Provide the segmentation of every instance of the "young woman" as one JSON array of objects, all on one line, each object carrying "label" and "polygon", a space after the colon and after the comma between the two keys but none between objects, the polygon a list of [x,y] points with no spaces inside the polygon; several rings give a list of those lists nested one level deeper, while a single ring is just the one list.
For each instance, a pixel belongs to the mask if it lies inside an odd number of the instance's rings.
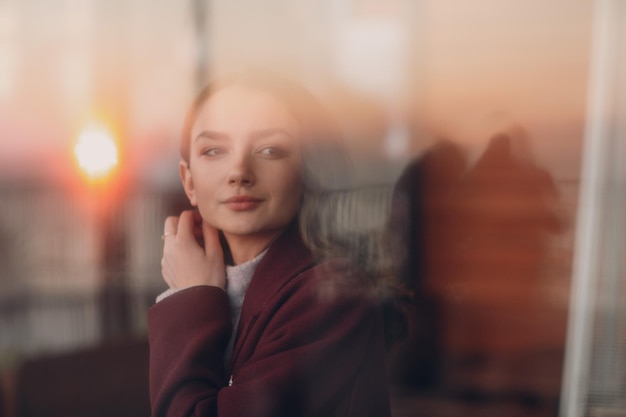
[{"label": "young woman", "polygon": [[190,111],[182,138],[180,176],[188,199],[196,209],[165,220],[162,274],[169,288],[148,312],[150,347],[150,389],[153,416],[379,416],[390,415],[385,362],[385,330],[380,285],[336,255],[341,246],[320,232],[327,190],[341,166],[336,154],[328,153],[338,135],[314,98],[298,84],[258,70],[232,74],[202,91]]}]

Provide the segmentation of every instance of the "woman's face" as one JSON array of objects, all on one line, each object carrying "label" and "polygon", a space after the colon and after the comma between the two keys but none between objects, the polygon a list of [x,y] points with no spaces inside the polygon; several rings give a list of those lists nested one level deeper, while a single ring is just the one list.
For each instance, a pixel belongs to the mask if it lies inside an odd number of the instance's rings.
[{"label": "woman's face", "polygon": [[213,94],[200,109],[191,130],[189,163],[181,163],[181,177],[186,192],[193,206],[197,206],[204,221],[223,232],[227,239],[230,235],[251,236],[270,239],[285,228],[296,217],[301,195],[301,163],[300,126],[282,102],[269,93],[248,87],[235,85],[225,87]]}]

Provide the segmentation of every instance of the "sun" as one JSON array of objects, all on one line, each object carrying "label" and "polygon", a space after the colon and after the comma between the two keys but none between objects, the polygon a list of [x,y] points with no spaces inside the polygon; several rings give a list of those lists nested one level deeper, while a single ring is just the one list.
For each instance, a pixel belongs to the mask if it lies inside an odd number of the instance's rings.
[{"label": "sun", "polygon": [[103,129],[90,127],[86,129],[80,134],[77,142],[74,148],[74,154],[81,169],[92,179],[100,179],[108,175],[118,164],[118,151],[115,142],[110,134]]}]

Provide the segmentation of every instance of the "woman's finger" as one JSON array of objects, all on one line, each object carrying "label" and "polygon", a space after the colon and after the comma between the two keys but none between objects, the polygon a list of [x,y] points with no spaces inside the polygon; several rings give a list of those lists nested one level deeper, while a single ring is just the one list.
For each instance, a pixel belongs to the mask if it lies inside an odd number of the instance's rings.
[{"label": "woman's finger", "polygon": [[194,223],[194,218],[192,210],[185,210],[179,216],[177,233],[181,238],[186,239],[195,239],[193,235]]},{"label": "woman's finger", "polygon": [[170,216],[166,218],[164,225],[163,239],[164,239],[169,236],[175,236],[177,232],[179,220],[177,216]]}]

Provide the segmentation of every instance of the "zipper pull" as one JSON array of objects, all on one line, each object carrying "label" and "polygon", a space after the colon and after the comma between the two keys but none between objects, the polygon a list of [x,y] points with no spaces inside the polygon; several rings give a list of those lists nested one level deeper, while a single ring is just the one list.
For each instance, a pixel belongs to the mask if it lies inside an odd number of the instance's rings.
[{"label": "zipper pull", "polygon": [[233,375],[231,374],[229,378],[228,385],[230,388],[233,384]]}]

